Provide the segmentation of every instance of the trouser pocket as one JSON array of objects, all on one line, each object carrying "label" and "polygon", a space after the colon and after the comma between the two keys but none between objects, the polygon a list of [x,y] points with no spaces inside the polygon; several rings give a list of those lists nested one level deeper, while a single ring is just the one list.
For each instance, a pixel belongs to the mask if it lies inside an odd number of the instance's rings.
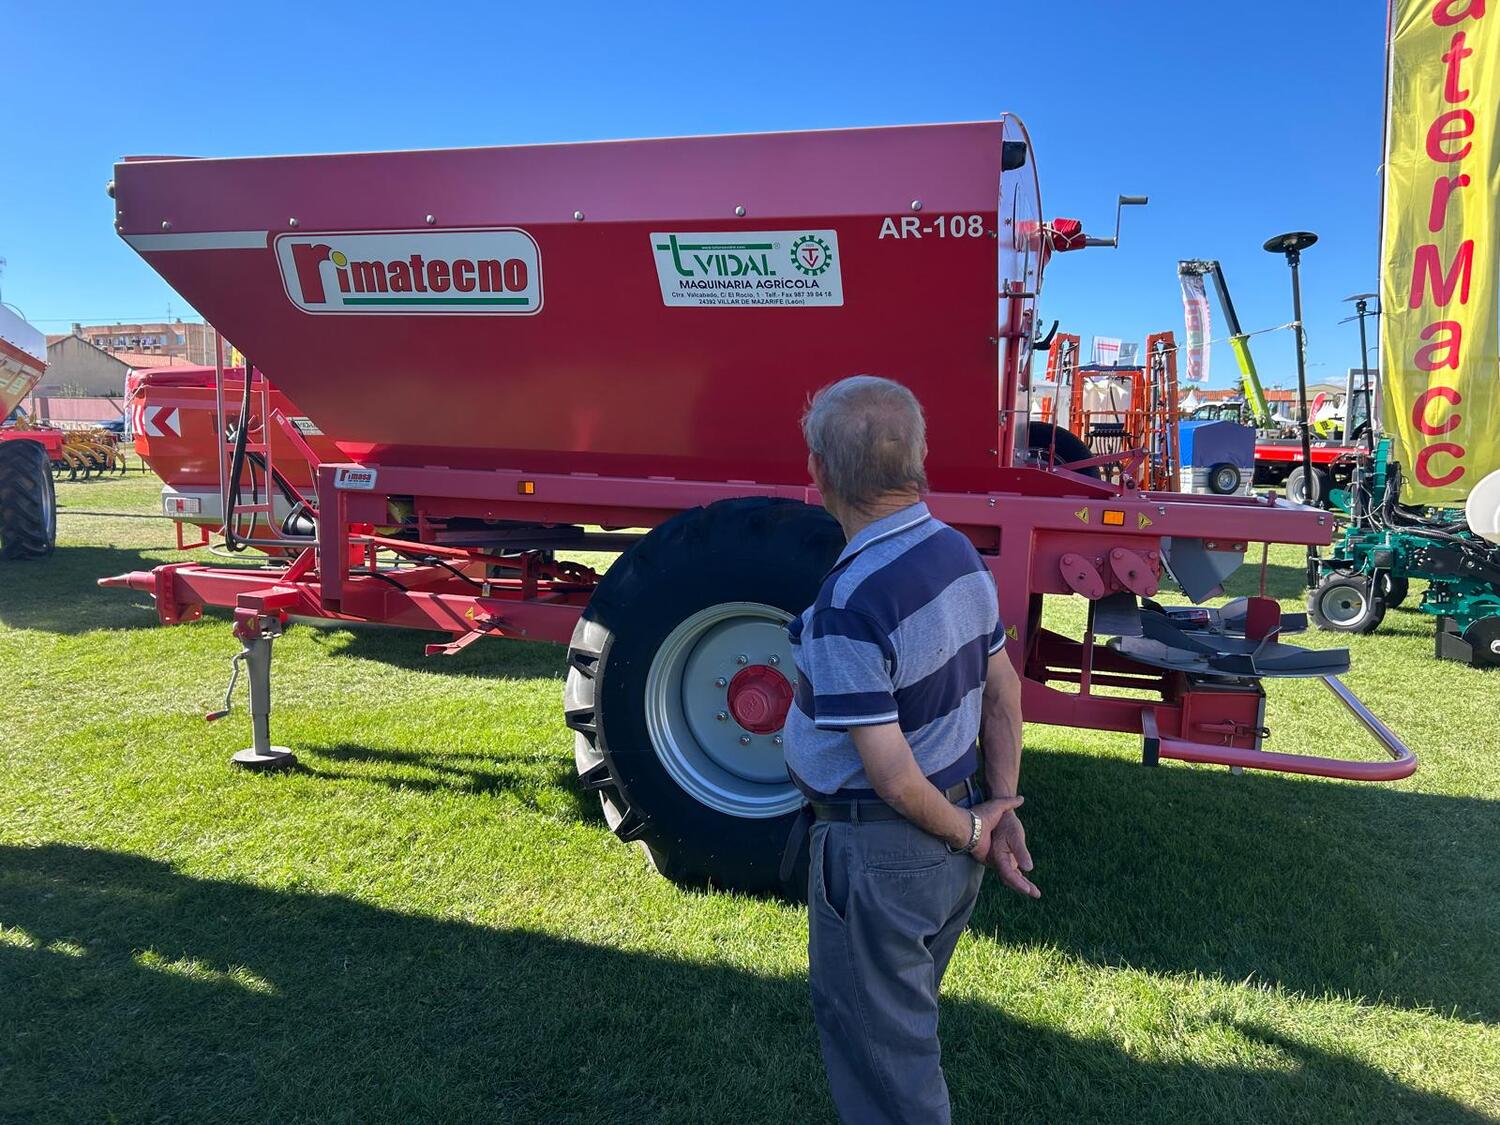
[{"label": "trouser pocket", "polygon": [[811,836],[810,875],[809,899],[815,909],[823,910],[842,924],[846,920],[848,903],[848,867],[847,826],[825,823],[814,825]]}]

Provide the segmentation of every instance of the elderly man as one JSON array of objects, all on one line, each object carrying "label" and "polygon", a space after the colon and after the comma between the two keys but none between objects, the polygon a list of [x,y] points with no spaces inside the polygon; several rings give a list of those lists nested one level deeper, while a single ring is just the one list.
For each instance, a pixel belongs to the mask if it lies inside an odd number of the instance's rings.
[{"label": "elderly man", "polygon": [[[925,423],[919,403],[907,388],[883,378],[857,375],[826,387],[815,396],[803,419],[811,476],[849,541],[812,606],[789,626],[798,668],[797,698],[786,723],[787,760],[814,813],[809,883],[810,973],[813,1006],[832,1094],[843,1122],[948,1122],[949,1103],[937,1036],[939,983],[976,900],[985,864],[993,866],[1009,887],[1036,898],[1040,891],[1021,873],[1033,867],[1016,810],[1021,741],[1019,680],[1006,654],[993,579],[969,540],[931,515],[924,503]],[[978,742],[983,748],[983,786],[990,800],[980,798]]]}]

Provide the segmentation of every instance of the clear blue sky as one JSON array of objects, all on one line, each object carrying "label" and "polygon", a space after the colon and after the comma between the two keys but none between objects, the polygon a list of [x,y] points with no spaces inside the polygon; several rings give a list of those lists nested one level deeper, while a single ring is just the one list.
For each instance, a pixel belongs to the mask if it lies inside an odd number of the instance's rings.
[{"label": "clear blue sky", "polygon": [[[113,233],[104,185],[118,156],[135,153],[229,155],[456,146],[983,119],[1009,109],[1023,116],[1036,143],[1046,215],[1078,217],[1103,234],[1118,192],[1150,194],[1150,207],[1128,212],[1122,248],[1058,257],[1048,272],[1041,311],[1073,331],[1138,339],[1159,328],[1183,329],[1174,265],[1179,257],[1220,257],[1247,330],[1290,320],[1288,269],[1259,247],[1270,234],[1308,228],[1323,238],[1303,259],[1311,379],[1332,379],[1357,360],[1357,339],[1341,297],[1376,288],[1385,5],[1375,0],[1187,4],[1173,0],[1056,3],[594,4],[184,4],[151,4],[7,4],[0,22],[9,43],[3,132],[7,171],[0,179],[0,292],[46,331],[65,331],[70,321],[154,318],[188,309]],[[1295,362],[1289,332],[1254,342],[1266,382],[1288,382]],[[1213,355],[1213,385],[1233,382],[1233,358],[1222,344]]]}]

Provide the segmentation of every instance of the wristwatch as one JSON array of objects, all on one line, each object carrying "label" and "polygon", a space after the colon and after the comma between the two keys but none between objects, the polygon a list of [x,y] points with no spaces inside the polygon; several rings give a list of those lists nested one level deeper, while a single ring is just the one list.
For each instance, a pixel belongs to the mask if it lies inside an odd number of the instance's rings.
[{"label": "wristwatch", "polygon": [[967,842],[960,848],[955,848],[947,844],[945,846],[950,854],[968,854],[972,853],[980,838],[982,823],[978,815],[971,810],[967,810],[971,818],[971,828]]}]

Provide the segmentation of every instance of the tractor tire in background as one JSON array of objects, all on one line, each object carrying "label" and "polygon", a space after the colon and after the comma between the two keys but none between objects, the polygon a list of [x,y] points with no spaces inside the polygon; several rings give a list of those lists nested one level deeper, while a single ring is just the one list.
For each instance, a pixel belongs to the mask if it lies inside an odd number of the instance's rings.
[{"label": "tractor tire in background", "polygon": [[1373,632],[1382,623],[1386,608],[1384,600],[1373,593],[1371,580],[1367,575],[1347,572],[1335,572],[1326,576],[1307,596],[1307,605],[1310,615],[1319,628],[1329,631],[1362,634]]},{"label": "tractor tire in background", "polygon": [[1327,502],[1331,489],[1331,480],[1326,470],[1316,466],[1312,468],[1312,481],[1313,495],[1307,496],[1306,474],[1303,466],[1299,465],[1288,474],[1285,485],[1285,495],[1288,500],[1298,503],[1320,506]]},{"label": "tractor tire in background", "polygon": [[1207,478],[1208,488],[1211,493],[1219,495],[1233,495],[1238,493],[1243,478],[1241,469],[1233,464],[1220,462],[1209,467]]},{"label": "tractor tire in background", "polygon": [[[1040,463],[1049,467],[1054,464],[1064,466],[1068,463],[1085,460],[1093,456],[1091,449],[1080,437],[1070,431],[1049,423],[1033,420],[1028,423],[1028,448],[1039,456]],[[1089,477],[1100,478],[1099,466],[1090,466],[1076,471]]]},{"label": "tractor tire in background", "polygon": [[44,447],[36,441],[20,439],[0,441],[0,560],[25,560],[42,558],[53,553],[56,537],[56,497],[49,461]]},{"label": "tractor tire in background", "polygon": [[844,544],[843,532],[827,512],[795,501],[758,497],[729,500],[684,512],[647,534],[609,567],[572,636],[564,701],[567,724],[575,731],[575,763],[584,788],[598,791],[607,823],[622,840],[641,843],[655,869],[675,882],[757,892],[803,894],[803,887],[781,885],[779,867],[792,823],[803,801],[785,770],[780,731],[797,677],[784,625],[810,605]]},{"label": "tractor tire in background", "polygon": [[1464,633],[1463,638],[1470,646],[1472,654],[1472,663],[1476,666],[1491,666],[1500,667],[1500,614],[1493,614],[1473,620]]},{"label": "tractor tire in background", "polygon": [[1408,577],[1403,575],[1395,576],[1387,571],[1382,573],[1381,588],[1381,598],[1387,609],[1400,607],[1409,595],[1409,582]]}]

